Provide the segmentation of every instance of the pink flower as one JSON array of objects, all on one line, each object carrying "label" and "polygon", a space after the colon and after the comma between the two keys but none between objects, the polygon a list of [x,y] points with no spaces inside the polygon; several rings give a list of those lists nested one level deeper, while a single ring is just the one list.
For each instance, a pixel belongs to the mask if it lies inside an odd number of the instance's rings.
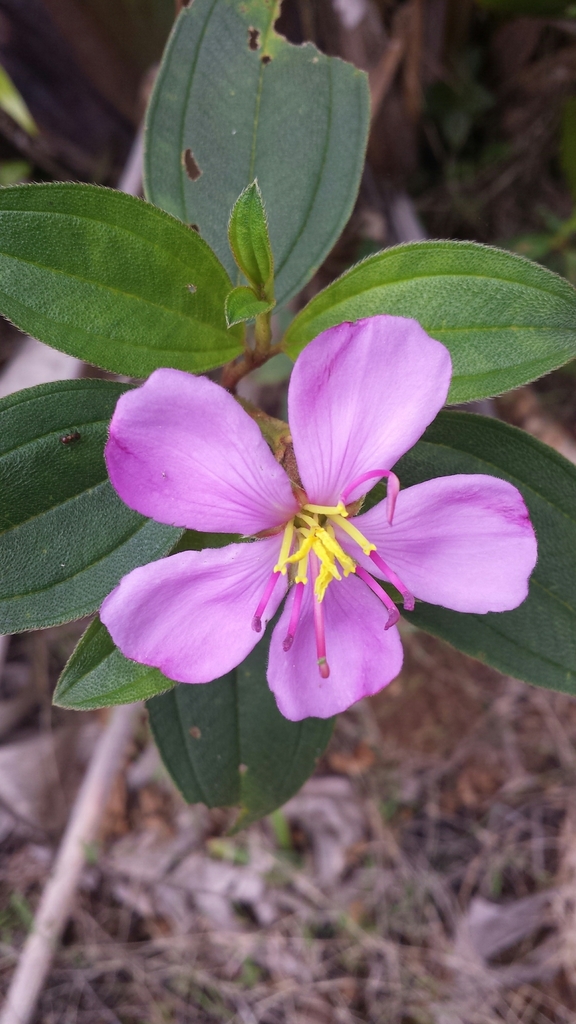
[{"label": "pink flower", "polygon": [[[289,388],[289,419],[301,486],[293,483],[271,452],[258,427],[231,395],[209,380],[172,369],[157,369],[142,387],[121,396],[112,420],[106,456],[111,482],[127,505],[158,521],[201,531],[238,533],[258,539],[221,548],[179,553],[133,570],[105,600],[100,617],[126,657],[156,667],[176,682],[205,683],[225,674],[247,657],[288,592],[286,603],[271,638],[267,679],[283,715],[294,721],[310,716],[329,717],[382,688],[401,671],[402,649],[397,627],[398,609],[376,580],[389,580],[403,596],[405,609],[413,609],[414,597],[462,612],[484,613],[511,610],[524,600],[536,558],[536,540],[522,497],[512,484],[487,475],[459,475],[437,478],[400,491],[391,467],[418,439],[446,401],[452,368],[449,353],[414,321],[398,317],[380,316],[330,328],[311,342],[296,361]],[[364,514],[354,515],[360,498],[383,477],[388,479],[388,498]]]}]

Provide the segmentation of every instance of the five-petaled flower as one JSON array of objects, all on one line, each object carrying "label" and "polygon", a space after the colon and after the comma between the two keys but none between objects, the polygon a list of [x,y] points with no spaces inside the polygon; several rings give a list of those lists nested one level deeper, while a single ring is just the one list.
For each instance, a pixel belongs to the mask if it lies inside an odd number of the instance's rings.
[{"label": "five-petaled flower", "polygon": [[[400,672],[402,659],[397,607],[377,580],[387,581],[398,590],[408,611],[416,598],[462,612],[484,613],[511,610],[524,600],[536,558],[536,539],[520,492],[508,482],[488,475],[456,475],[432,479],[400,491],[392,467],[422,434],[446,400],[451,374],[450,353],[411,319],[379,316],[331,328],[312,341],[297,359],[288,389],[289,420],[299,478],[293,481],[272,454],[257,425],[229,393],[207,379],[171,369],[157,369],[143,386],[121,396],[112,420],[106,456],[111,482],[128,506],[159,521],[200,531],[233,533],[256,539],[219,548],[181,552],[131,571],[104,602],[101,617],[121,651],[130,659],[160,668],[169,678],[186,683],[206,683],[228,672],[250,653],[288,591],[287,601],[271,636],[267,679],[283,715],[295,721],[308,716],[328,717],[382,688]],[[367,490],[386,477],[387,498],[363,514],[356,514]]]}]

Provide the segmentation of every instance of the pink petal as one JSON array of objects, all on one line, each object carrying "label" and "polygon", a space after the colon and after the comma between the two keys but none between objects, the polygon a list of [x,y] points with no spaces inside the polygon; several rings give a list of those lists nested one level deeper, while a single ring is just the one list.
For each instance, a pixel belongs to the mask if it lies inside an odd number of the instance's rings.
[{"label": "pink petal", "polygon": [[287,475],[274,458],[258,427],[229,393],[207,379],[172,369],[158,369],[141,387],[122,395],[116,407],[105,452],[110,479],[123,501],[132,508],[160,522],[203,531],[238,533],[248,535],[283,524],[294,515],[297,507]]},{"label": "pink petal", "polygon": [[396,626],[384,631],[389,615],[375,595],[355,575],[329,584],[324,599],[327,657],[331,673],[326,680],[321,677],[318,669],[313,616],[313,589],[306,585],[300,618],[293,643],[288,653],[283,650],[282,643],[288,631],[295,588],[291,590],[281,616],[271,638],[268,672],[268,681],[282,715],[295,722],[308,717],[328,718],[346,709],[364,696],[376,693],[397,676],[401,668],[403,655],[399,634]]},{"label": "pink petal", "polygon": [[[205,683],[221,676],[243,661],[263,635],[252,630],[253,614],[279,555],[281,536],[243,544],[233,544],[223,548],[183,552],[133,570],[105,600],[101,610],[101,618],[121,652],[132,660],[159,668],[169,679],[189,683]],[[274,615],[286,591],[285,577],[279,576],[266,613],[267,620]]]},{"label": "pink petal", "polygon": [[[304,348],[295,365],[289,388],[289,417],[296,457],[303,485],[311,503],[336,505],[346,487],[365,474],[381,468],[390,470],[398,459],[414,444],[445,403],[451,377],[451,358],[445,346],[429,337],[416,321],[395,316],[377,316],[329,328]],[[360,485],[347,496],[347,501],[354,501],[377,482],[373,478],[369,484]]]},{"label": "pink petal", "polygon": [[[387,521],[385,501],[354,519],[354,523],[377,548],[379,553],[417,598],[461,612],[480,613],[507,611],[516,607],[527,597],[529,578],[537,559],[536,538],[521,494],[512,484],[492,476],[477,474],[436,478],[400,491],[392,527]],[[347,550],[376,576],[380,574],[372,562],[352,550],[353,545],[347,544]]]}]

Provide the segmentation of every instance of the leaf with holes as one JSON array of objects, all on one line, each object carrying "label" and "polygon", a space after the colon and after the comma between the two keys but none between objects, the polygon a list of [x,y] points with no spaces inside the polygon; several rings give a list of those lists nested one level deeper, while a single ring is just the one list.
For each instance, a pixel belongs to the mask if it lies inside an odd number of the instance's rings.
[{"label": "leaf with holes", "polygon": [[208,684],[179,684],[168,692],[153,698],[147,702],[153,734],[163,759],[176,784],[188,802],[202,802],[210,806],[241,806],[237,827],[242,827],[272,811],[287,801],[297,791],[312,772],[331,735],[334,721],[311,718],[296,723],[289,721],[280,714],[266,681],[266,671],[270,626],[267,635],[242,665],[226,676]]},{"label": "leaf with holes", "polygon": [[166,51],[149,109],[147,130],[146,185],[148,199],[186,223],[197,225],[237,284],[241,284],[227,240],[228,217],[240,193],[257,178],[265,202],[275,269],[275,293],[278,304],[286,301],[304,285],[335,243],[351,212],[360,181],[369,120],[369,103],[366,75],[340,60],[322,55],[312,45],[294,46],[273,31],[280,0],[196,0],[179,15]]},{"label": "leaf with holes", "polygon": [[309,341],[331,326],[382,313],[415,318],[432,337],[444,343],[450,351],[454,368],[448,401],[454,404],[502,393],[539,377],[576,356],[576,291],[568,282],[547,269],[511,253],[472,242],[430,241],[404,244],[384,251],[358,264],[317,295],[290,324],[284,342],[288,354],[294,359]]},{"label": "leaf with holes", "polygon": [[22,391],[0,400],[0,634],[45,627],[91,614],[124,575],[133,568],[165,555],[180,538],[182,531],[149,520],[126,507],[109,484],[103,454],[108,424],[119,396],[128,388],[124,383],[85,379],[52,383]]},{"label": "leaf with holes", "polygon": [[58,682],[53,700],[57,706],[79,710],[87,710],[145,700],[173,687],[175,683],[167,678],[157,669],[148,667],[126,659],[116,647],[104,625],[96,617],[82,637],[71,656]]},{"label": "leaf with holes", "polygon": [[0,189],[0,311],[24,330],[56,348],[115,372],[142,378],[162,365],[199,373],[236,357],[242,350],[243,327],[228,330],[224,315],[225,298],[232,286],[223,267],[198,234],[144,201],[112,190],[83,184],[40,184]]},{"label": "leaf with holes", "polygon": [[[519,488],[526,502],[538,539],[538,561],[530,582],[529,596],[519,607],[509,612],[480,615],[457,613],[438,606],[417,602],[415,612],[406,614],[407,619],[422,628],[449,641],[454,646],[508,674],[538,685],[576,694],[576,467],[550,448],[523,432],[497,420],[459,412],[445,412],[429,427],[422,439],[395,467],[404,487],[438,476],[460,473],[485,473],[506,479]],[[373,504],[379,495],[376,489],[367,504]]]}]

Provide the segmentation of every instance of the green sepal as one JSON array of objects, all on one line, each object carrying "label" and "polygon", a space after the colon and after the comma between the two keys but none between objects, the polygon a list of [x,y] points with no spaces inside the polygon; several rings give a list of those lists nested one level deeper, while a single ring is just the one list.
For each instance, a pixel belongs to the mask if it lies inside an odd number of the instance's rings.
[{"label": "green sepal", "polygon": [[78,710],[88,710],[146,700],[177,685],[158,670],[126,659],[115,646],[105,626],[97,616],[83,635],[62,672],[53,697],[53,703],[60,707]]},{"label": "green sepal", "polygon": [[257,297],[271,301],[274,297],[274,265],[269,236],[267,219],[263,199],[258,183],[254,181],[242,192],[233,207],[228,228],[228,238],[236,263],[252,287]]}]

